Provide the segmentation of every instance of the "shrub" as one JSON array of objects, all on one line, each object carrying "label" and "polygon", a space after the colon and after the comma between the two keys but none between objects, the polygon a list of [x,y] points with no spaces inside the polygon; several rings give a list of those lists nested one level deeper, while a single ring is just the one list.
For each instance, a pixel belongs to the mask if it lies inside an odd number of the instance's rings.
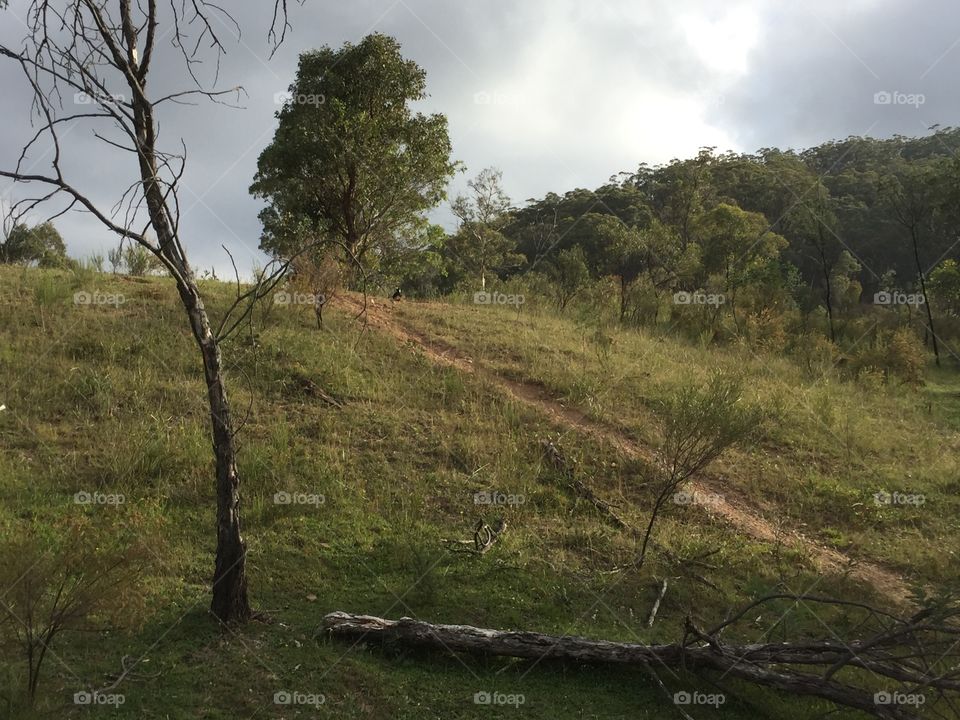
[{"label": "shrub", "polygon": [[155,554],[148,549],[151,544],[160,545],[157,521],[135,512],[125,512],[116,507],[107,513],[87,514],[74,505],[69,516],[60,518],[50,524],[13,523],[0,529],[0,585],[8,589],[0,606],[0,642],[9,657],[18,652],[25,666],[25,699],[28,706],[34,703],[43,665],[51,646],[62,632],[84,628],[99,622],[111,628],[120,623],[135,625],[140,618],[147,597],[137,576],[154,562]]},{"label": "shrub", "polygon": [[858,378],[872,372],[882,374],[884,382],[889,382],[892,377],[898,377],[901,382],[918,385],[923,383],[923,373],[926,362],[926,357],[919,339],[909,328],[901,327],[896,329],[879,331],[872,342],[865,343],[859,351],[855,353],[850,364],[851,369]]},{"label": "shrub", "polygon": [[742,380],[717,371],[704,388],[687,386],[663,403],[664,439],[660,454],[663,462],[652,481],[652,490],[655,494],[654,506],[644,534],[637,565],[642,566],[654,525],[659,515],[685,482],[709,465],[727,449],[748,438],[757,431],[764,418],[763,412],[758,407],[745,405],[742,400]]},{"label": "shrub", "polygon": [[887,348],[889,368],[892,373],[900,377],[902,381],[914,385],[919,385],[923,383],[924,368],[926,364],[926,358],[919,339],[910,329],[903,327],[894,331],[889,339]]},{"label": "shrub", "polygon": [[98,272],[96,266],[92,260],[86,260],[82,259],[78,260],[70,258],[67,263],[71,274],[71,284],[74,289],[92,289]]},{"label": "shrub", "polygon": [[162,269],[162,265],[155,255],[141,245],[134,243],[127,246],[123,253],[123,259],[127,268],[128,274],[134,276],[142,276],[156,272]]},{"label": "shrub", "polygon": [[48,273],[42,273],[33,289],[33,299],[39,311],[40,326],[45,332],[46,328],[45,308],[64,301],[70,294],[71,289],[58,274]]},{"label": "shrub", "polygon": [[114,274],[118,273],[123,263],[123,252],[121,247],[117,247],[108,251],[107,255],[107,259],[111,266],[111,270]]},{"label": "shrub", "polygon": [[812,332],[799,335],[795,340],[792,350],[792,354],[806,371],[811,375],[817,377],[821,376],[835,365],[838,358],[839,348],[824,335],[818,332]]},{"label": "shrub", "polygon": [[758,314],[747,316],[746,325],[747,333],[752,345],[758,349],[780,353],[784,351],[789,341],[787,330],[788,317],[783,313],[770,308],[763,308]]}]

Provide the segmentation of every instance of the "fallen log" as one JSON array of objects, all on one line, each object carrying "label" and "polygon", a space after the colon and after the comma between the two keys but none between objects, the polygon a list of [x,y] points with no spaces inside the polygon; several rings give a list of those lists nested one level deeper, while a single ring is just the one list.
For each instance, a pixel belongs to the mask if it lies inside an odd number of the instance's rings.
[{"label": "fallen log", "polygon": [[607,664],[634,665],[645,668],[662,667],[695,672],[714,671],[783,692],[824,699],[840,706],[858,709],[876,717],[891,720],[904,720],[917,717],[909,706],[879,702],[872,690],[838,679],[834,670],[825,676],[810,671],[817,666],[832,668],[839,664],[931,690],[940,694],[953,684],[953,678],[924,676],[921,684],[915,666],[896,663],[874,639],[846,643],[840,642],[759,643],[742,645],[727,644],[698,630],[689,623],[684,643],[650,645],[600,640],[574,636],[556,636],[527,631],[496,630],[465,625],[435,624],[409,618],[394,620],[337,611],[324,616],[323,626],[326,636],[374,644],[398,644],[444,652],[459,652],[537,660],[545,659]]}]

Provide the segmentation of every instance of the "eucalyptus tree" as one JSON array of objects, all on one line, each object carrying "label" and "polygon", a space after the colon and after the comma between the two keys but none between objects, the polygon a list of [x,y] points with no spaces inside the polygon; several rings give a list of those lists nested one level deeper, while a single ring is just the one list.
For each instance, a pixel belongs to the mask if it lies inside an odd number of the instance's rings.
[{"label": "eucalyptus tree", "polygon": [[335,244],[345,252],[347,263],[375,267],[381,255],[391,253],[398,237],[410,237],[422,231],[423,214],[444,199],[447,183],[457,166],[450,158],[451,150],[446,117],[438,113],[427,115],[413,111],[411,105],[426,98],[426,72],[413,61],[403,58],[399,43],[393,38],[376,32],[356,44],[346,43],[339,50],[326,47],[301,54],[296,77],[277,116],[279,123],[271,143],[261,152],[250,192],[268,203],[260,215],[264,229],[260,247],[275,257],[288,257],[308,242],[317,241],[320,253]]},{"label": "eucalyptus tree", "polygon": [[769,223],[764,214],[746,211],[735,205],[720,202],[716,207],[700,216],[695,226],[695,232],[702,249],[703,270],[707,273],[722,276],[726,303],[739,330],[739,320],[736,313],[737,290],[749,283],[755,275],[761,274],[779,257],[780,251],[788,244],[784,238],[770,229]]},{"label": "eucalyptus tree", "polygon": [[448,240],[447,249],[453,261],[469,274],[479,276],[481,289],[485,291],[488,274],[495,273],[519,266],[524,260],[516,250],[516,243],[503,232],[510,220],[511,200],[502,187],[502,172],[494,167],[483,169],[475,178],[468,181],[469,193],[458,195],[451,204],[451,210],[460,222],[457,232]]},{"label": "eucalyptus tree", "polygon": [[915,268],[923,297],[929,334],[937,366],[940,365],[939,346],[930,302],[927,295],[926,272],[921,257],[921,244],[926,234],[928,241],[935,232],[934,225],[937,218],[937,210],[946,192],[943,181],[945,176],[943,164],[936,160],[908,162],[900,159],[888,173],[880,179],[879,190],[880,195],[894,221],[908,233]]},{"label": "eucalyptus tree", "polygon": [[65,244],[62,237],[52,222],[45,222],[30,227],[24,223],[14,223],[0,245],[0,262],[6,263],[37,264],[41,267],[55,267],[64,265],[67,261]]}]

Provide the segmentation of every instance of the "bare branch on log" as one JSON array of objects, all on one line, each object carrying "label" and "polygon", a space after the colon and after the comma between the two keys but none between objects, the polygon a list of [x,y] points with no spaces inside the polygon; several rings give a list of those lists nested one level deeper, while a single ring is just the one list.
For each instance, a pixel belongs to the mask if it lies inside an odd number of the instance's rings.
[{"label": "bare branch on log", "polygon": [[[960,694],[960,625],[956,623],[960,608],[953,599],[930,599],[922,610],[907,618],[895,617],[864,604],[809,596],[778,593],[758,600],[710,633],[698,629],[688,617],[682,642],[652,645],[599,640],[573,636],[555,636],[534,632],[489,629],[463,625],[434,624],[409,618],[393,620],[336,611],[324,617],[323,627],[327,636],[373,643],[400,644],[441,651],[498,655],[539,661],[545,659],[648,667],[654,664],[697,673],[717,673],[787,693],[824,699],[842,707],[855,708],[880,719],[901,720],[917,717],[911,704],[888,703],[875,693],[878,679],[888,685],[886,692],[923,695],[927,711],[942,703],[945,709],[954,708]],[[765,642],[734,644],[720,639],[719,632],[744,616],[747,610],[783,598],[811,605],[845,605],[853,612],[864,612],[868,621],[857,626],[870,633],[859,639],[802,639],[780,643]]]},{"label": "bare branch on log", "polygon": [[647,627],[652,627],[655,621],[659,608],[668,588],[668,581],[665,577],[660,585],[658,594],[652,607],[647,622]]}]

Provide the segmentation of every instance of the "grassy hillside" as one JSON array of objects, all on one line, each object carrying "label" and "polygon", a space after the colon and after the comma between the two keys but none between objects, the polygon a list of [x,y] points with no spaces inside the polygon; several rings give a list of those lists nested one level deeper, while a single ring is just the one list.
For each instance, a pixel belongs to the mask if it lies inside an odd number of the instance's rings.
[{"label": "grassy hillside", "polygon": [[[602,328],[572,312],[566,320],[547,312],[517,313],[484,306],[417,303],[398,307],[397,316],[408,326],[456,348],[497,373],[543,385],[553,395],[635,439],[655,447],[659,444],[657,409],[684,385],[704,382],[717,369],[747,377],[747,399],[768,409],[774,421],[765,426],[762,440],[756,446],[730,451],[715,467],[726,487],[787,527],[800,529],[856,558],[880,560],[918,582],[941,582],[960,575],[960,499],[960,382],[954,369],[929,371],[926,385],[918,389],[866,372],[855,380],[816,358],[805,364],[743,346],[720,348],[637,331]],[[922,503],[877,505],[875,492],[923,496]]]},{"label": "grassy hillside", "polygon": [[[883,591],[822,568],[801,546],[759,540],[698,506],[672,506],[654,534],[669,554],[656,551],[641,572],[621,569],[636,557],[638,541],[571,494],[542,456],[539,440],[551,437],[578,466],[577,473],[633,523],[641,524],[651,504],[642,461],[625,457],[616,445],[572,429],[503,391],[494,374],[535,385],[599,423],[651,448],[660,441],[659,402],[719,366],[749,374],[749,398],[770,411],[759,442],[724,456],[714,473],[769,521],[917,581],[934,584],[957,575],[959,387],[946,373],[920,389],[862,385],[743,349],[715,350],[629,331],[604,336],[586,322],[483,306],[406,302],[377,310],[380,317],[456,348],[491,375],[450,367],[374,324],[364,331],[346,304],[331,308],[324,331],[316,330],[309,307],[275,306],[257,321],[256,337],[241,334],[225,347],[232,401],[239,420],[243,508],[252,597],[264,620],[239,629],[219,629],[206,614],[214,546],[212,458],[199,360],[170,282],[0,267],[0,423],[0,542],[7,557],[0,589],[16,584],[14,555],[44,557],[71,537],[95,537],[96,553],[132,553],[123,584],[79,632],[67,632],[50,645],[34,714],[22,709],[23,668],[7,624],[2,634],[0,717],[84,717],[102,713],[131,718],[484,718],[512,711],[529,718],[661,718],[676,711],[646,672],[488,659],[445,658],[331,642],[317,635],[322,616],[333,610],[645,642],[679,640],[686,616],[703,625],[719,620],[743,599],[779,586],[888,603]],[[815,718],[831,708],[727,681],[723,718]],[[468,540],[479,515],[507,520],[501,543],[483,557],[449,551],[447,540]],[[785,604],[771,634],[844,627],[845,617]],[[117,686],[123,705],[93,709],[73,704],[73,693],[114,682],[126,656],[140,663]],[[653,668],[668,691],[716,691],[703,680]],[[521,710],[474,704],[475,692],[523,693]],[[884,490],[925,495],[923,505],[878,507],[872,493]],[[280,705],[273,701],[279,691],[324,695],[322,705]],[[646,617],[661,577],[672,581],[655,625],[647,629]],[[500,491],[523,501],[495,508],[474,504],[475,492]],[[233,287],[206,281],[215,316],[230,301]],[[713,553],[693,577],[680,560]],[[114,503],[77,503],[77,493],[116,498]],[[111,302],[76,304],[76,291]],[[693,707],[692,717],[715,717],[717,710]],[[303,504],[277,502],[277,493],[289,493]],[[757,637],[776,618],[757,618]]]}]

